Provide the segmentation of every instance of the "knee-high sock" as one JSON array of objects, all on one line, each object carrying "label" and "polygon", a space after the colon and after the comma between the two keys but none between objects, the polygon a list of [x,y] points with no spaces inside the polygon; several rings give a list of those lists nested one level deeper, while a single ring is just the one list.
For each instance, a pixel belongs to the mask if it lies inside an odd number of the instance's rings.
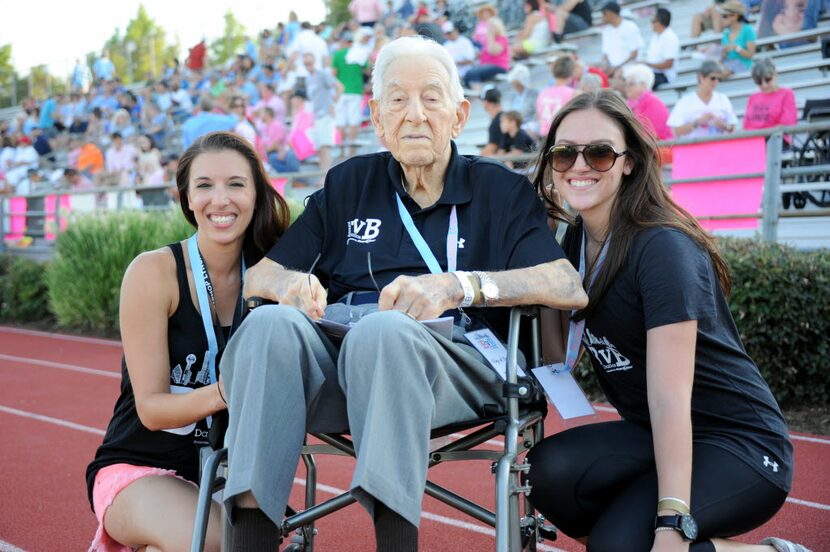
[{"label": "knee-high sock", "polygon": [[418,528],[377,500],[375,507],[374,521],[376,540],[377,552],[418,552]]}]

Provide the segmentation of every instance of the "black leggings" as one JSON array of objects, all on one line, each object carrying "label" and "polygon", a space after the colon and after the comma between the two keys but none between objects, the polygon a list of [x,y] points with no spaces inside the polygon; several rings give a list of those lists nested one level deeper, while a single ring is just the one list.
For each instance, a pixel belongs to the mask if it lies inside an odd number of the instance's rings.
[{"label": "black leggings", "polygon": [[[528,453],[531,468],[526,479],[532,486],[530,500],[538,510],[564,533],[575,538],[588,536],[587,552],[623,551],[628,552],[647,552],[653,544],[657,497],[657,480],[651,432],[624,420],[587,425],[561,432],[544,440]],[[692,514],[699,525],[699,539],[691,545],[690,552],[714,552],[715,548],[709,539],[715,537],[726,538],[747,532],[763,524],[779,510],[787,495],[733,454],[714,445],[694,443],[691,495]]]}]

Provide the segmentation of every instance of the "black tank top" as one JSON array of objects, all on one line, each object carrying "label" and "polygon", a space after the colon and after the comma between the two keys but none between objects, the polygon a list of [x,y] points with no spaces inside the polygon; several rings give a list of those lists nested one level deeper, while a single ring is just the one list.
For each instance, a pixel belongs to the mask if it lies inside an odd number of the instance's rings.
[{"label": "black tank top", "polygon": [[[98,449],[95,458],[89,465],[86,472],[89,500],[92,505],[92,489],[97,471],[106,466],[121,463],[175,470],[182,477],[198,484],[199,466],[199,448],[207,444],[208,427],[206,419],[182,428],[152,431],[143,426],[137,414],[134,395],[125,359],[122,355],[122,374],[121,391],[102,444]],[[201,316],[194,305],[190,293],[181,243],[174,243],[169,246],[175,258],[179,291],[179,300],[177,308],[168,321],[168,349],[170,361],[170,385],[172,393],[186,393],[209,384],[209,369],[206,361],[208,345]]]}]

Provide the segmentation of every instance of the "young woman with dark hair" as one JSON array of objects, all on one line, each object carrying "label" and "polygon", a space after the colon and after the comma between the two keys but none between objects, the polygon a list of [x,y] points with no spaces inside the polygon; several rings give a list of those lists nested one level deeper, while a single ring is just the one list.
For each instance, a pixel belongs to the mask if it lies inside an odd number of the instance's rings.
[{"label": "young woman with dark hair", "polygon": [[[689,213],[673,202],[662,182],[656,142],[618,94],[604,90],[577,96],[556,114],[544,145],[535,184],[548,203],[550,216],[569,225],[562,244],[572,263],[579,268],[590,297],[588,306],[565,317],[567,331],[566,366],[573,368],[583,345],[606,396],[623,420],[574,427],[546,439],[529,452],[531,499],[535,506],[568,536],[587,539],[588,551],[691,550],[695,552],[741,550],[744,545],[726,539],[758,527],[773,516],[783,504],[792,483],[792,447],[780,409],[752,359],[746,354],[726,300],[731,286],[730,272],[714,241]],[[780,539],[746,551],[805,550]],[[577,215],[575,220],[559,203],[561,197]]]},{"label": "young woman with dark hair", "polygon": [[[126,270],[121,287],[120,322],[123,350],[121,392],[103,442],[87,470],[88,493],[100,525],[90,551],[140,550],[145,551],[189,549],[198,494],[199,448],[206,444],[212,417],[226,409],[223,386],[217,370],[224,344],[241,322],[243,270],[261,259],[288,227],[289,209],[270,184],[257,154],[242,137],[219,131],[199,138],[181,157],[176,177],[182,211],[197,231],[192,238],[137,256]],[[220,510],[218,504],[212,506],[207,549],[219,551],[221,536]]]}]

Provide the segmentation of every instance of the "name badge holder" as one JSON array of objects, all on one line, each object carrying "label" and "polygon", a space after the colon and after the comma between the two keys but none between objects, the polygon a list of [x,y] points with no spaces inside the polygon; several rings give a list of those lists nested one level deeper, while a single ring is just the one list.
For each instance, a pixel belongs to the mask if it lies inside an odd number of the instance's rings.
[{"label": "name badge holder", "polygon": [[[221,323],[218,319],[218,311],[216,315],[216,323],[214,323],[211,306],[215,309],[215,296],[210,277],[198,247],[197,240],[198,232],[188,239],[188,254],[192,272],[194,276],[194,284],[205,333],[208,343],[208,367],[209,383],[214,383],[218,381],[216,370],[216,361],[219,351],[219,340],[221,339],[223,349],[225,342],[221,327]],[[241,288],[238,309],[234,318],[243,311]],[[246,267],[243,255],[241,270],[241,277],[243,282]],[[212,416],[206,417],[208,428],[212,423]],[[232,322],[231,335],[235,329]]]},{"label": "name badge holder", "polygon": [[[569,325],[566,356],[564,363],[557,363],[536,368],[531,370],[539,382],[549,400],[556,408],[563,420],[586,416],[591,416],[597,414],[578,383],[574,378],[572,372],[578,358],[585,326],[585,318],[575,322],[572,315]],[[607,255],[610,239],[606,240],[597,258],[588,286],[590,290]],[[585,254],[586,234],[583,227],[583,234],[580,249],[579,272],[581,281],[585,279]]]}]

